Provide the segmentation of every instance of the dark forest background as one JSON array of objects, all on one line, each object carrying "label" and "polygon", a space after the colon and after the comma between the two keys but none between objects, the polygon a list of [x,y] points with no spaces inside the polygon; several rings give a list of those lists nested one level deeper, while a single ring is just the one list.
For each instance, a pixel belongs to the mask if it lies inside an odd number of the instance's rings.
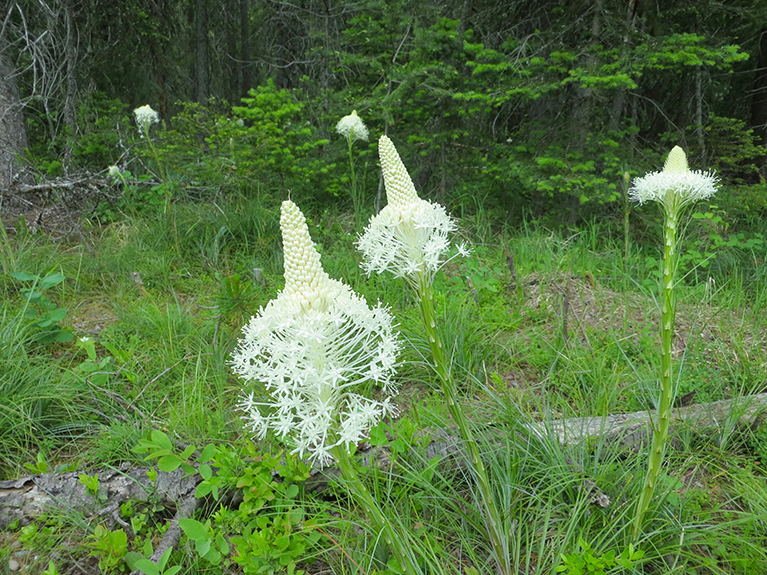
[{"label": "dark forest background", "polygon": [[355,108],[371,130],[371,142],[360,150],[357,171],[372,202],[379,185],[374,143],[382,132],[393,138],[422,195],[447,203],[459,215],[479,209],[511,221],[529,217],[568,225],[620,212],[624,171],[635,175],[658,167],[673,144],[686,149],[693,169],[715,169],[729,189],[736,216],[763,218],[767,204],[764,184],[767,135],[767,3],[762,0],[660,2],[645,0],[426,1],[236,0],[23,0],[6,5],[0,32],[0,71],[4,77],[0,98],[6,187],[22,166],[40,179],[104,172],[111,164],[141,175],[143,147],[132,117],[132,109],[149,103],[162,119],[156,142],[176,197],[193,188],[197,198],[238,190],[290,191],[301,202],[346,199],[348,163],[346,147],[334,130],[337,120]]}]

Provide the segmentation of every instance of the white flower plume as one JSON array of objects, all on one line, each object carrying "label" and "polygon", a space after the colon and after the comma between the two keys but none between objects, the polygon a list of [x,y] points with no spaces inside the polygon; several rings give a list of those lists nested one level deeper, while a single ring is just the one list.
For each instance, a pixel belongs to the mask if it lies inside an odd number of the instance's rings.
[{"label": "white flower plume", "polygon": [[[246,388],[239,404],[247,428],[258,438],[263,438],[269,430],[294,444],[293,452],[303,456],[308,452],[313,461],[324,465],[331,460],[330,449],[342,444],[346,449],[365,439],[370,428],[387,415],[396,415],[397,410],[390,397],[397,393],[397,385],[393,380],[400,343],[393,329],[391,313],[379,303],[372,308],[346,285],[330,278],[322,268],[319,254],[311,240],[305,218],[294,202],[286,201],[282,203],[281,224],[285,256],[285,289],[257,313],[243,329],[243,336],[232,357],[232,368],[245,382]],[[374,386],[382,388],[386,398],[379,401],[359,393]],[[268,394],[266,398],[257,391],[262,384]]]},{"label": "white flower plume", "polygon": [[356,110],[353,110],[351,114],[343,117],[337,124],[336,128],[336,132],[352,142],[357,140],[368,141],[369,134],[368,129],[362,120],[357,114]]},{"label": "white flower plume", "polygon": [[672,210],[677,211],[689,204],[711,197],[717,191],[718,179],[711,171],[693,171],[689,169],[685,152],[679,146],[675,146],[669,154],[662,171],[649,173],[639,178],[635,179],[629,193],[631,199],[641,204],[647,201],[655,201],[661,203],[665,210]]},{"label": "white flower plume", "polygon": [[141,107],[134,109],[134,113],[136,121],[142,136],[148,135],[151,124],[155,123],[159,123],[159,114],[148,105],[146,105]]},{"label": "white flower plume", "polygon": [[443,257],[450,247],[448,233],[458,228],[443,206],[419,198],[414,185],[391,140],[386,135],[379,139],[379,153],[388,203],[377,215],[372,217],[362,236],[358,239],[357,246],[363,255],[362,269],[367,273],[389,271],[397,277],[401,277],[414,284],[424,279],[430,282],[443,263]]}]

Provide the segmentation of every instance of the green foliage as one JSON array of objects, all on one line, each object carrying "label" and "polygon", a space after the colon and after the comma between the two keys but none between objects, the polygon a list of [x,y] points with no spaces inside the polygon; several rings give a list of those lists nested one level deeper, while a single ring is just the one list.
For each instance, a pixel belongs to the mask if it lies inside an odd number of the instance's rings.
[{"label": "green foliage", "polygon": [[218,294],[214,297],[220,321],[240,328],[254,313],[256,300],[259,294],[257,288],[247,281],[242,281],[240,274],[234,274],[230,277],[223,277],[217,272],[216,279],[220,281]]},{"label": "green foliage", "polygon": [[316,545],[321,538],[320,534],[312,529],[318,520],[308,518],[301,496],[303,483],[309,476],[309,467],[295,456],[288,456],[281,452],[273,455],[259,453],[250,441],[238,450],[210,444],[199,453],[197,469],[188,462],[196,447],[188,446],[182,454],[175,455],[171,442],[163,432],[154,430],[133,449],[138,453],[148,453],[147,459],[158,459],[158,469],[168,472],[181,467],[188,473],[198,472],[202,478],[194,495],[198,498],[211,494],[218,500],[222,488],[243,490],[243,499],[237,509],[220,508],[212,518],[203,522],[193,519],[180,520],[179,524],[189,539],[195,542],[195,549],[198,555],[213,565],[229,562],[229,540],[236,551],[231,559],[247,574],[304,573],[296,567],[298,561],[305,560],[307,551]]},{"label": "green foliage", "polygon": [[104,572],[123,572],[127,570],[127,566],[124,561],[127,550],[127,535],[122,529],[111,531],[102,525],[97,525],[92,534],[88,536],[86,546],[91,548],[90,555],[98,558],[99,568]]},{"label": "green foliage", "polygon": [[100,483],[98,475],[90,476],[84,473],[78,476],[78,480],[82,485],[86,487],[87,491],[91,494],[97,497],[99,496],[99,491]]},{"label": "green foliage", "polygon": [[229,546],[224,537],[211,527],[211,521],[207,520],[204,524],[196,520],[189,518],[180,518],[179,525],[190,540],[195,542],[195,550],[200,556],[212,565],[218,565],[230,552]]},{"label": "green foliage", "polygon": [[619,556],[612,550],[600,555],[596,554],[591,544],[580,538],[579,542],[580,552],[561,556],[563,564],[556,568],[556,572],[568,575],[605,575],[633,569],[634,563],[644,557],[644,552],[635,548],[631,543]]},{"label": "green foliage", "polygon": [[56,342],[67,342],[72,340],[73,336],[71,331],[60,326],[59,322],[63,320],[67,312],[66,308],[60,308],[45,295],[45,291],[64,282],[66,278],[62,273],[52,272],[41,278],[36,275],[25,272],[15,272],[10,275],[18,281],[31,282],[33,286],[19,290],[27,304],[24,311],[25,317],[40,331],[34,336],[33,340],[44,345]]},{"label": "green foliage", "polygon": [[79,166],[100,171],[114,164],[127,153],[127,144],[134,139],[129,136],[130,120],[127,113],[128,105],[116,98],[110,99],[104,92],[92,92],[79,104],[77,114],[77,124],[80,132],[74,140],[72,152]]},{"label": "green foliage", "polygon": [[163,554],[158,563],[155,563],[147,559],[139,559],[134,562],[132,568],[136,569],[147,575],[175,575],[183,568],[179,565],[171,566],[166,569],[167,564],[171,556],[173,549],[169,549]]}]

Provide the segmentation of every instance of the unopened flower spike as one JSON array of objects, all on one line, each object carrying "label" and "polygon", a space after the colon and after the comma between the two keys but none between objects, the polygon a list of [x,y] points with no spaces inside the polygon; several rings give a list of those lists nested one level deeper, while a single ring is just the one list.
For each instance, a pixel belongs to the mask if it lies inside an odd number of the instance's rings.
[{"label": "unopened flower spike", "polygon": [[419,198],[414,185],[391,140],[386,135],[379,139],[379,153],[388,204],[377,215],[372,217],[362,236],[358,240],[357,245],[363,256],[362,268],[367,274],[387,271],[415,285],[424,281],[431,283],[435,274],[444,263],[443,258],[451,246],[447,235],[456,229],[456,225],[441,205]]},{"label": "unopened flower spike", "polygon": [[351,142],[359,140],[368,141],[369,134],[368,129],[362,120],[357,114],[356,110],[353,110],[351,114],[343,117],[337,124],[336,129],[337,133],[341,135]]},{"label": "unopened flower spike", "polygon": [[[262,438],[270,431],[294,444],[293,452],[303,456],[307,453],[314,462],[323,465],[332,460],[331,450],[340,446],[347,450],[366,438],[369,429],[387,415],[394,415],[398,412],[391,399],[398,389],[393,378],[400,344],[394,331],[392,315],[380,303],[372,308],[346,285],[329,277],[322,267],[319,254],[311,240],[304,215],[291,200],[282,203],[281,219],[284,253],[285,289],[261,310],[243,329],[243,336],[232,357],[233,370],[244,380],[245,388],[239,404],[247,428],[258,438]],[[360,393],[370,386],[382,387],[383,397],[373,400]]]}]

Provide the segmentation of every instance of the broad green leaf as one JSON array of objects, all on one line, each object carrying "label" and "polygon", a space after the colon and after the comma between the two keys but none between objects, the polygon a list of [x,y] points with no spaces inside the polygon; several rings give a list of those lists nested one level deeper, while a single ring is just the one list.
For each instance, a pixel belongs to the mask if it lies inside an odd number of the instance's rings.
[{"label": "broad green leaf", "polygon": [[152,430],[150,437],[156,443],[162,447],[169,450],[173,450],[173,445],[172,443],[166,434],[158,430]]},{"label": "broad green leaf", "polygon": [[207,529],[203,524],[196,520],[189,518],[181,518],[179,521],[179,525],[187,536],[190,539],[194,541],[202,541],[208,539]]},{"label": "broad green leaf", "polygon": [[45,276],[40,282],[38,287],[40,290],[44,290],[59,284],[66,280],[66,276],[60,273],[53,273]]},{"label": "broad green leaf", "polygon": [[206,463],[210,461],[214,458],[217,453],[217,446],[214,444],[208,444],[202,451],[199,457],[199,461],[202,463]]},{"label": "broad green leaf", "polygon": [[157,466],[160,470],[168,473],[173,471],[180,467],[183,462],[175,454],[171,454],[161,457],[158,461]]},{"label": "broad green leaf", "polygon": [[25,272],[14,272],[9,275],[15,279],[19,281],[36,281],[39,279],[38,276]]},{"label": "broad green leaf", "polygon": [[138,570],[147,575],[160,575],[160,569],[157,564],[147,559],[140,559],[135,562],[133,568]]},{"label": "broad green leaf", "polygon": [[201,465],[200,465],[198,470],[200,475],[206,480],[210,480],[213,475],[213,473],[212,469],[209,465],[203,464]]}]

